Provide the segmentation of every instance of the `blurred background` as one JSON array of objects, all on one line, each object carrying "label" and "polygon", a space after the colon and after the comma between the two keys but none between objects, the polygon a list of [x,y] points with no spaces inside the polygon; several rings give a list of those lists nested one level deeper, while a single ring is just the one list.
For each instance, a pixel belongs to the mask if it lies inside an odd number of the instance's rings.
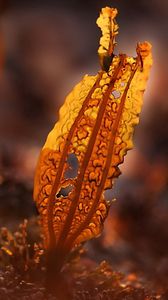
[{"label": "blurred background", "polygon": [[168,282],[168,119],[167,79],[168,71],[167,65],[168,53],[167,49],[168,41],[167,31],[168,25],[168,4],[166,0],[113,1],[87,0],[83,1],[29,0],[0,0],[0,225],[13,228],[25,218],[33,218],[37,213],[32,197],[34,171],[40,149],[44,143],[46,137],[58,118],[58,110],[66,96],[76,83],[80,81],[84,74],[96,74],[100,67],[97,55],[100,32],[95,23],[101,8],[105,6],[117,7],[119,11],[117,21],[120,26],[116,53],[126,53],[134,56],[137,42],[147,40],[152,43],[154,60],[152,71],[145,95],[143,110],[141,114],[140,124],[136,129],[134,139],[135,149],[129,152],[121,169],[123,173],[117,181],[112,193],[107,193],[107,198],[117,198],[112,205],[110,215],[106,222],[104,233],[100,238],[88,243],[89,257],[99,260],[106,259],[110,261],[115,269],[140,276],[161,287],[166,286]]}]

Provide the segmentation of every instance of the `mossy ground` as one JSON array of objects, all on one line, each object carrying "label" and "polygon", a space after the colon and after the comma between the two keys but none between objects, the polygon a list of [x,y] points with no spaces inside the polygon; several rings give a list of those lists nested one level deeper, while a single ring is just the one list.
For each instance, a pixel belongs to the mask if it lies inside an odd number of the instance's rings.
[{"label": "mossy ground", "polygon": [[17,299],[24,300],[36,299],[37,300],[51,300],[49,299],[68,300],[70,299],[75,300],[124,300],[164,300],[168,299],[168,294],[164,293],[158,293],[158,291],[152,291],[147,284],[139,280],[135,274],[130,274],[126,276],[118,272],[113,270],[112,266],[106,260],[98,263],[89,257],[87,251],[81,248],[71,253],[61,272],[56,278],[52,278],[55,288],[53,292],[46,289],[46,256],[43,248],[41,236],[38,231],[38,219],[34,218],[28,222],[24,221],[14,233],[9,232],[6,228],[1,228],[0,239],[0,263],[1,267],[0,276],[0,300],[13,300]]}]

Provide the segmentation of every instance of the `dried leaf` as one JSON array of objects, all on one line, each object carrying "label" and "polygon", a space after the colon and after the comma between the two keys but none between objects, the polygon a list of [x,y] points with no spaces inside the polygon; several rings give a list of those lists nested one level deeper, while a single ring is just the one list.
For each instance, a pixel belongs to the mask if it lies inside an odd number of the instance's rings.
[{"label": "dried leaf", "polygon": [[[120,174],[118,165],[122,163],[126,152],[133,147],[132,138],[134,127],[139,121],[139,115],[142,103],[142,98],[152,61],[151,52],[151,45],[147,42],[137,44],[137,57],[135,58],[124,55],[117,56],[113,54],[113,48],[118,27],[115,21],[117,9],[103,8],[97,23],[101,28],[103,36],[100,40],[99,52],[102,69],[95,77],[86,75],[67,97],[64,104],[60,109],[59,120],[49,135],[41,152],[36,172],[34,188],[34,196],[40,215],[46,239],[46,246],[64,253],[68,253],[72,247],[97,236],[101,233],[104,221],[106,219],[110,203],[104,199],[104,190],[112,188],[113,180]],[[107,73],[104,69],[105,57],[111,57],[113,63],[106,65]]]},{"label": "dried leaf", "polygon": [[111,62],[113,57],[113,53],[114,47],[116,44],[115,38],[118,33],[118,28],[119,28],[116,22],[115,18],[118,12],[116,8],[112,8],[107,7],[103,8],[98,19],[97,20],[97,24],[101,29],[102,33],[102,37],[100,39],[100,45],[98,51],[99,56],[102,69],[108,71],[108,67],[106,70],[106,64],[112,63]]}]

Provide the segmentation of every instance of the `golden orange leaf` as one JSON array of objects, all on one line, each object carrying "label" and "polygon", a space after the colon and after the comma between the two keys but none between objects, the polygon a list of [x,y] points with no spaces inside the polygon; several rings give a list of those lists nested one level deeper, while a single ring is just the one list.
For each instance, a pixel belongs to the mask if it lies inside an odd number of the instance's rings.
[{"label": "golden orange leaf", "polygon": [[99,56],[102,69],[107,71],[106,68],[105,64],[107,63],[111,63],[113,57],[113,53],[114,47],[116,44],[115,38],[118,33],[118,26],[115,18],[118,12],[116,8],[112,8],[106,7],[104,8],[103,8],[98,19],[97,20],[97,24],[101,29],[102,33],[102,37],[100,39],[100,45],[98,51]]},{"label": "golden orange leaf", "polygon": [[[118,56],[113,54],[113,48],[118,27],[115,21],[116,9],[105,7],[102,11],[97,22],[102,31],[103,36],[100,40],[99,52],[102,68],[95,77],[86,75],[67,97],[60,111],[59,120],[48,136],[45,144],[41,152],[36,171],[34,189],[34,197],[40,214],[47,247],[56,250],[65,254],[69,252],[71,248],[100,234],[109,209],[110,203],[105,200],[104,191],[112,187],[113,181],[120,173],[118,165],[122,163],[126,152],[133,147],[132,138],[134,127],[139,121],[139,115],[142,103],[142,99],[152,62],[151,45],[147,42],[137,44],[137,58],[129,57],[123,54]],[[106,72],[103,67],[104,59],[107,55],[112,57],[112,63],[106,66]]]}]

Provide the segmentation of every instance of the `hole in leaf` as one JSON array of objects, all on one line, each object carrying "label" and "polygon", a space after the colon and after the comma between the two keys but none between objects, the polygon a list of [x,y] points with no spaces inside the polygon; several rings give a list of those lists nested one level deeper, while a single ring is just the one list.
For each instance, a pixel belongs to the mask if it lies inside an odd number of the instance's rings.
[{"label": "hole in leaf", "polygon": [[61,188],[57,195],[55,196],[58,198],[60,198],[62,196],[63,197],[67,197],[74,187],[73,185],[68,185],[67,187]]},{"label": "hole in leaf", "polygon": [[113,92],[112,90],[112,95],[113,95],[115,99],[120,98],[121,94],[120,91],[114,90]]},{"label": "hole in leaf", "polygon": [[69,165],[67,170],[65,171],[64,178],[66,179],[73,178],[77,177],[79,164],[78,161],[77,157],[76,156],[74,153],[70,153],[68,156],[67,161],[68,165]]}]

